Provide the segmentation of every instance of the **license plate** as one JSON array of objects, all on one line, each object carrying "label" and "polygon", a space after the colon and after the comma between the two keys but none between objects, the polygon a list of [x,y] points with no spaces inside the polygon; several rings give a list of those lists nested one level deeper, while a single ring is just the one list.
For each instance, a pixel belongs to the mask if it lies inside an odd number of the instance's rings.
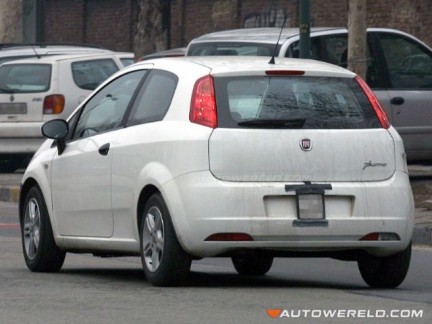
[{"label": "license plate", "polygon": [[316,220],[325,219],[325,209],[324,194],[297,194],[297,213],[298,219],[303,219]]},{"label": "license plate", "polygon": [[27,112],[27,107],[26,103],[1,103],[0,106],[0,114],[26,114]]}]

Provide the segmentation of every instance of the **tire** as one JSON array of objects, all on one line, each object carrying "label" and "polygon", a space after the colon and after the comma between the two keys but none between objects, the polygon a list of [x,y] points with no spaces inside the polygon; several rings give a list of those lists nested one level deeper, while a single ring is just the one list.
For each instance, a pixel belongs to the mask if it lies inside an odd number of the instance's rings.
[{"label": "tire", "polygon": [[35,186],[30,189],[25,198],[24,205],[21,217],[21,228],[22,244],[25,261],[29,269],[34,272],[56,272],[60,270],[64,262],[66,253],[59,249],[55,242],[49,217],[44,198],[39,188]]},{"label": "tire", "polygon": [[266,274],[271,268],[273,261],[273,256],[269,256],[262,252],[255,252],[251,253],[233,256],[231,259],[235,269],[240,275],[255,276],[262,276]]},{"label": "tire", "polygon": [[172,223],[168,209],[161,195],[157,193],[152,195],[146,203],[142,216],[140,229],[141,251],[141,259],[145,275],[149,283],[155,286],[177,286],[183,284],[186,280],[189,274],[191,265],[191,258],[182,248],[178,240],[174,229]]},{"label": "tire", "polygon": [[377,288],[395,288],[401,284],[407,275],[409,269],[411,254],[411,243],[405,250],[390,256],[384,257],[376,257],[369,255],[362,257],[358,260],[358,264],[361,275],[363,279],[370,287]]}]

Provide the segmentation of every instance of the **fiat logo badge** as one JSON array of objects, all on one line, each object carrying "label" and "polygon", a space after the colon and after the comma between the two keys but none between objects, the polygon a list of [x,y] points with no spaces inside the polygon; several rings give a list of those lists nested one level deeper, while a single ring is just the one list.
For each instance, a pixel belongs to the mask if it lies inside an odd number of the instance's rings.
[{"label": "fiat logo badge", "polygon": [[300,148],[304,151],[310,151],[312,148],[312,143],[310,139],[306,138],[301,140],[300,141]]}]

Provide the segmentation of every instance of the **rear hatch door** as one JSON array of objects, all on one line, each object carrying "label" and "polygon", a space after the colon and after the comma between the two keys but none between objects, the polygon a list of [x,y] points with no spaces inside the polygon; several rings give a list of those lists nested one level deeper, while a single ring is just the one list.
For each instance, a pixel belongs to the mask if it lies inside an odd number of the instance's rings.
[{"label": "rear hatch door", "polygon": [[46,93],[50,90],[52,69],[51,64],[25,63],[8,63],[0,66],[0,122],[35,122],[43,120],[43,104]]},{"label": "rear hatch door", "polygon": [[249,76],[231,77],[214,77],[218,116],[218,127],[213,132],[209,141],[210,170],[216,178],[227,181],[251,182],[344,181],[378,181],[390,178],[395,171],[394,144],[393,139],[387,129],[383,128],[371,103],[353,78],[318,77],[298,76],[283,77],[261,76],[253,77]]}]

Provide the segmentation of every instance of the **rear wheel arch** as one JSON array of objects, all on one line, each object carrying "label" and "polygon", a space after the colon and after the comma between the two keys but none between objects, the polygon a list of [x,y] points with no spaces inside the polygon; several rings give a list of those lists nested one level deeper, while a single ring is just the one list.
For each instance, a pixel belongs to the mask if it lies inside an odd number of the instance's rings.
[{"label": "rear wheel arch", "polygon": [[136,216],[138,229],[140,229],[141,228],[142,214],[144,210],[146,203],[151,196],[156,193],[160,193],[160,190],[155,186],[151,184],[147,185],[142,189],[138,199],[137,212]]}]

